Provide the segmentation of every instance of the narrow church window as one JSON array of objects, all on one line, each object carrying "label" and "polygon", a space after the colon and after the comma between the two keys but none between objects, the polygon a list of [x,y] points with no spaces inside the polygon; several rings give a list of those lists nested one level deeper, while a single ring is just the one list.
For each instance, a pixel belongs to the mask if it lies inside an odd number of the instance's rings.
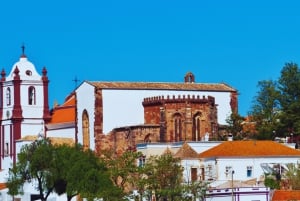
[{"label": "narrow church window", "polygon": [[82,125],[83,141],[83,146],[85,150],[90,148],[90,139],[89,122],[89,117],[87,111],[88,110],[84,110],[82,114]]},{"label": "narrow church window", "polygon": [[198,141],[202,140],[200,138],[200,128],[201,122],[200,124],[201,120],[200,122],[201,118],[200,120],[200,114],[197,114],[193,119],[193,135],[192,137],[193,141]]},{"label": "narrow church window", "polygon": [[7,105],[11,105],[11,91],[9,87],[8,87],[6,91],[6,101]]},{"label": "narrow church window", "polygon": [[30,86],[28,90],[28,101],[29,105],[35,105],[36,103],[36,97],[35,88],[32,86]]},{"label": "narrow church window", "polygon": [[4,155],[7,156],[9,155],[9,144],[7,141],[5,144],[4,151]]},{"label": "narrow church window", "polygon": [[176,143],[178,141],[182,141],[182,129],[181,116],[178,114],[177,113],[174,117],[174,127],[175,139]]}]

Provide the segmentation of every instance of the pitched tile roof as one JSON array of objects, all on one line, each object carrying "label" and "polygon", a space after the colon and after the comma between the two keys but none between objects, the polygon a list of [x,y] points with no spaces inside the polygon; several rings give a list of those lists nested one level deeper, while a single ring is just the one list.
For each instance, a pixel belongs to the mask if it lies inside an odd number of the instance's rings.
[{"label": "pitched tile roof", "polygon": [[76,100],[75,95],[73,95],[69,97],[68,98],[61,106],[57,106],[53,109],[52,116],[52,117],[49,123],[51,124],[64,123],[71,122],[75,122],[75,102]]},{"label": "pitched tile roof", "polygon": [[201,158],[209,158],[232,157],[266,157],[287,156],[291,156],[300,157],[300,151],[289,147],[283,144],[273,141],[226,141],[210,149],[199,154],[200,159]]},{"label": "pitched tile roof", "polygon": [[174,155],[174,153],[172,151],[169,147],[167,147],[162,154],[169,154]]},{"label": "pitched tile roof", "polygon": [[177,90],[196,91],[217,91],[232,92],[237,91],[237,90],[224,83],[184,83],[186,82],[179,83],[175,83],[153,82],[107,82],[91,81],[86,82],[98,88],[103,89],[128,89],[145,90],[143,89],[152,90],[160,90],[158,89],[167,90]]},{"label": "pitched tile roof", "polygon": [[298,190],[275,190],[272,198],[271,201],[288,201],[286,200],[300,201],[300,191]]},{"label": "pitched tile roof", "polygon": [[177,152],[174,156],[175,157],[177,157],[182,159],[197,158],[198,158],[198,154],[189,144],[185,142]]}]

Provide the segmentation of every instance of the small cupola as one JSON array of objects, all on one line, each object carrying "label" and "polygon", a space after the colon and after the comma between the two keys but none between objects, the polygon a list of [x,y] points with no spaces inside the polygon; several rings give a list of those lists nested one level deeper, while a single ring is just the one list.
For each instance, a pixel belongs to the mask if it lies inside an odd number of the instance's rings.
[{"label": "small cupola", "polygon": [[195,83],[195,77],[193,73],[190,72],[186,73],[186,74],[184,78],[184,82],[187,83]]},{"label": "small cupola", "polygon": [[12,68],[11,71],[6,80],[12,80],[14,76],[15,69],[18,68],[21,81],[22,80],[40,80],[41,78],[41,77],[36,70],[35,66],[30,62],[25,54],[25,48],[23,44],[22,49],[22,53],[18,62],[15,63]]}]

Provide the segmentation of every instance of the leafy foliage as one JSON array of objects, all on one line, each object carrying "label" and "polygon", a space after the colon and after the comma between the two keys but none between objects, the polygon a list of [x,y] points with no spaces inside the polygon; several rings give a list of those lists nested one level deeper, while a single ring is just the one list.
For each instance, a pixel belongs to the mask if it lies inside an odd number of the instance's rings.
[{"label": "leafy foliage", "polygon": [[232,113],[226,120],[227,124],[228,124],[227,129],[226,129],[228,133],[231,133],[234,137],[236,139],[244,139],[242,138],[246,137],[243,132],[242,122],[245,120],[243,117],[236,113]]},{"label": "leafy foliage", "polygon": [[297,135],[300,134],[300,71],[297,64],[293,63],[286,63],[281,71],[281,75],[277,81],[268,80],[260,81],[258,85],[259,90],[256,97],[254,98],[252,108],[250,114],[253,118],[257,124],[256,126],[258,131],[258,139],[273,139],[276,137],[281,137],[290,136],[292,133]]},{"label": "leafy foliage", "polygon": [[66,193],[69,201],[76,195],[79,195],[88,199],[89,200],[99,197],[106,197],[114,187],[111,181],[105,164],[90,150],[83,150],[81,145],[69,146],[65,145],[53,146],[48,139],[41,139],[24,146],[18,156],[18,161],[9,172],[9,176],[7,182],[9,190],[8,194],[15,195],[23,193],[22,188],[25,182],[32,182],[39,192],[41,200],[46,200],[50,193],[55,192],[60,195]]},{"label": "leafy foliage", "polygon": [[18,155],[18,161],[9,171],[9,176],[7,182],[8,190],[9,188],[8,194],[13,195],[22,194],[23,192],[22,187],[25,182],[32,182],[34,186],[39,193],[40,198],[42,201],[46,200],[49,195],[53,190],[54,186],[54,181],[52,175],[52,168],[49,162],[52,160],[52,153],[53,147],[48,139],[42,139],[26,145],[22,147],[21,151]]},{"label": "leafy foliage", "polygon": [[173,157],[169,152],[160,156],[151,156],[148,160],[145,165],[144,170],[147,176],[146,182],[148,187],[147,189],[150,193],[154,192],[157,200],[162,199],[160,198],[173,200],[177,197],[180,198],[183,192],[182,179],[182,175],[183,169],[179,162],[181,160]]},{"label": "leafy foliage", "polygon": [[[138,172],[139,172],[137,164],[136,164],[138,159],[141,155],[142,154],[138,152],[128,151],[120,155],[116,155],[110,150],[104,150],[103,153],[102,158],[106,165],[108,169],[109,173],[109,175],[116,189],[115,188],[114,192],[119,192],[114,195],[115,198],[120,200],[126,195],[130,194],[129,188],[130,190],[137,182]],[[112,197],[111,194],[110,197]]]},{"label": "leafy foliage", "polygon": [[271,189],[279,189],[280,187],[280,182],[277,176],[272,174],[268,175],[265,175],[264,185],[267,187],[269,187]]},{"label": "leafy foliage", "polygon": [[285,182],[283,183],[285,186],[285,188],[287,188],[295,190],[300,190],[300,171],[299,164],[288,164],[287,167],[288,168],[287,172],[285,172],[284,176]]}]

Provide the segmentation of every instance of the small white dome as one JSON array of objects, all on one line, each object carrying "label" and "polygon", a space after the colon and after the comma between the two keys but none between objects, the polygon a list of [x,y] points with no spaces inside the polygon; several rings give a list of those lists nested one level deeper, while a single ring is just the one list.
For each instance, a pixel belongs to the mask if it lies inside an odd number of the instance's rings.
[{"label": "small white dome", "polygon": [[7,80],[12,80],[14,77],[14,72],[16,68],[17,67],[19,71],[20,79],[23,80],[40,80],[41,78],[41,77],[37,72],[34,65],[29,61],[25,55],[21,56],[19,61],[14,64],[10,73],[7,78]]}]

